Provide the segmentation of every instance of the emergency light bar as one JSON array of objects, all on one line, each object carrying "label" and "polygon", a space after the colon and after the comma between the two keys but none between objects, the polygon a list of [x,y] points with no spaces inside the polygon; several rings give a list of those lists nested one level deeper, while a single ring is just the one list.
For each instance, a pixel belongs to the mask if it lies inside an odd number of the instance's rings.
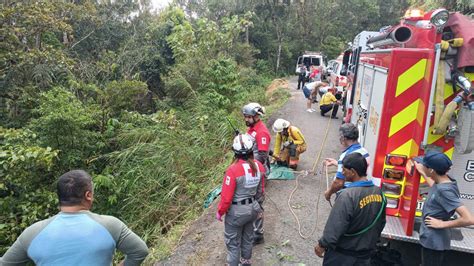
[{"label": "emergency light bar", "polygon": [[416,9],[408,9],[405,13],[404,18],[406,19],[415,20],[419,20],[423,19],[424,15],[424,11],[420,9],[414,8]]}]

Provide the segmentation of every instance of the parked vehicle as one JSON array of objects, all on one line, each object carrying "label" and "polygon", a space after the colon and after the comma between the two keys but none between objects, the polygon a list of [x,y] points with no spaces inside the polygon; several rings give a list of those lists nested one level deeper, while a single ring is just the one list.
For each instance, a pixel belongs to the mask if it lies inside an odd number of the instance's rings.
[{"label": "parked vehicle", "polygon": [[338,88],[338,90],[343,89],[348,85],[348,80],[346,76],[340,74],[343,66],[342,61],[342,55],[337,58],[338,59],[332,60],[331,59],[328,63],[327,72],[327,79],[329,84]]},{"label": "parked vehicle", "polygon": [[296,63],[295,70],[296,74],[299,74],[300,72],[299,68],[300,64],[304,64],[309,71],[310,67],[311,66],[322,66],[322,78],[325,79],[326,77],[326,66],[324,60],[324,56],[322,53],[318,52],[309,51],[305,51],[303,55],[299,56]]}]

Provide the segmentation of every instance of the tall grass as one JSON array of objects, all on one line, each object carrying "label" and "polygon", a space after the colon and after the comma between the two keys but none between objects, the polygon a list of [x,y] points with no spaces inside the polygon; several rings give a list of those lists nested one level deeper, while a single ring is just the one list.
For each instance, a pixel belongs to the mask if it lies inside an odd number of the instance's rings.
[{"label": "tall grass", "polygon": [[[225,170],[233,156],[230,148],[233,137],[233,130],[226,120],[226,115],[240,130],[246,130],[240,112],[241,102],[250,101],[257,92],[245,91],[241,100],[234,103],[233,112],[229,114],[221,109],[211,113],[209,106],[199,103],[186,109],[164,112],[150,116],[141,116],[139,120],[123,126],[116,138],[117,151],[111,153],[106,156],[109,162],[109,166],[100,178],[96,178],[99,207],[107,213],[123,218],[130,227],[144,237],[154,253],[149,260],[157,259],[168,255],[185,223],[200,214],[207,193],[220,184]],[[276,104],[281,104],[288,95],[280,91]],[[134,127],[134,123],[141,125]]]}]

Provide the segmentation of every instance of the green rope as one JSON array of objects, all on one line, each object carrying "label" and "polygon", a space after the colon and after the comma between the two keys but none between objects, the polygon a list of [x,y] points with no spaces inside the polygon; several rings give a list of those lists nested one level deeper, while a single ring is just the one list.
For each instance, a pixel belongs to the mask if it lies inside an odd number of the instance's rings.
[{"label": "green rope", "polygon": [[382,205],[375,219],[370,225],[363,229],[358,232],[350,234],[344,234],[344,236],[349,237],[360,235],[366,232],[372,228],[380,218],[386,206],[387,202],[385,195],[382,192]]}]

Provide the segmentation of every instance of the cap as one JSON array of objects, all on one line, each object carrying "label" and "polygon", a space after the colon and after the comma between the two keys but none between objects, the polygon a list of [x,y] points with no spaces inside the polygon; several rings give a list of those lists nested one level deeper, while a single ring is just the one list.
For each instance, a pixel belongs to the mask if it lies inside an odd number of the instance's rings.
[{"label": "cap", "polygon": [[420,156],[413,158],[413,160],[422,164],[428,168],[430,168],[440,173],[445,173],[449,170],[452,165],[452,161],[450,160],[448,156],[443,153],[435,151],[427,152],[424,156]]}]

